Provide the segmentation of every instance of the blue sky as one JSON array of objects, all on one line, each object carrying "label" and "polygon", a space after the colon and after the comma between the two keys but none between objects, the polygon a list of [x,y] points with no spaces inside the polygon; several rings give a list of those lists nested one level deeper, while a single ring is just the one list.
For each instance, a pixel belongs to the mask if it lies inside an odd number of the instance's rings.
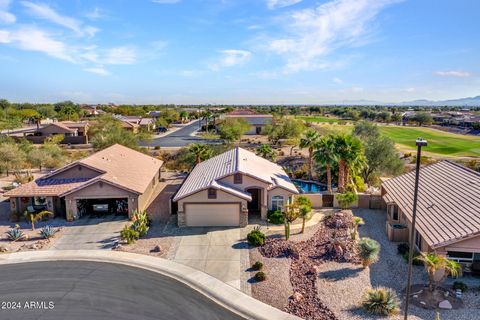
[{"label": "blue sky", "polygon": [[436,100],[480,95],[480,39],[480,0],[326,0],[320,1],[298,0],[76,0],[0,0],[0,97],[14,101],[53,102],[67,99],[83,103],[257,103],[261,104],[276,103],[295,104],[338,103],[363,99],[391,102],[425,99]]}]

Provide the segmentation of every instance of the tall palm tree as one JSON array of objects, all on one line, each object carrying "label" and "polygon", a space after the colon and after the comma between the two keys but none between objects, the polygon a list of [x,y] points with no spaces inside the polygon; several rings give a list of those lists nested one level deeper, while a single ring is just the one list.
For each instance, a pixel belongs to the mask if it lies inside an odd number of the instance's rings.
[{"label": "tall palm tree", "polygon": [[312,130],[308,130],[300,140],[300,145],[299,143],[300,148],[308,148],[309,157],[308,158],[308,175],[310,180],[312,179],[313,173],[312,175],[313,167],[313,153],[315,145],[318,141],[320,139],[320,135],[316,130],[310,129]]},{"label": "tall palm tree", "polygon": [[196,143],[194,143],[190,145],[188,149],[191,153],[195,155],[195,163],[198,164],[203,160],[205,160],[211,157],[213,152],[211,148],[208,145]]},{"label": "tall palm tree", "polygon": [[361,164],[357,161],[363,156],[363,148],[360,140],[352,135],[347,135],[343,134],[335,136],[335,148],[337,151],[339,159],[338,164],[339,173],[338,182],[338,188],[340,192],[344,192],[345,187],[348,183],[350,179],[350,170],[354,164]]},{"label": "tall palm tree", "polygon": [[271,146],[267,144],[263,144],[256,149],[257,154],[264,158],[269,160],[274,161],[276,156],[275,152],[271,147]]},{"label": "tall palm tree", "polygon": [[336,152],[334,140],[332,136],[326,136],[318,141],[315,146],[313,157],[315,161],[326,168],[327,180],[327,191],[332,194],[332,175],[331,170],[333,166],[337,164],[338,159],[338,155]]}]

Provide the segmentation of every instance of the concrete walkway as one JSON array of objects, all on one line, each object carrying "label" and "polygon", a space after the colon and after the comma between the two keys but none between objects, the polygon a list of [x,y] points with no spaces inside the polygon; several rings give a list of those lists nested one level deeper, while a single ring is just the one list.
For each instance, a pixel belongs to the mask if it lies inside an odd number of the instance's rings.
[{"label": "concrete walkway", "polygon": [[178,242],[176,246],[170,249],[175,251],[171,253],[172,260],[204,272],[209,274],[235,288],[240,289],[241,285],[241,261],[242,251],[249,251],[241,239],[241,228],[216,228],[198,227],[196,228],[186,228],[182,231],[182,235],[176,236]]},{"label": "concrete walkway", "polygon": [[104,218],[83,218],[75,221],[70,225],[63,227],[62,234],[54,243],[51,249],[56,250],[86,250],[111,249],[115,243],[115,242],[119,240],[119,233],[127,222],[126,217],[114,216],[108,216]]},{"label": "concrete walkway", "polygon": [[192,289],[202,294],[209,299],[246,319],[254,319],[265,320],[269,319],[288,320],[301,320],[297,317],[283,312],[259,301],[251,297],[215,278],[207,274],[175,262],[159,258],[149,256],[115,251],[99,250],[78,250],[58,251],[47,250],[43,251],[23,252],[0,255],[0,270],[2,265],[16,263],[25,263],[45,261],[91,261],[126,265],[144,269],[159,273],[179,281],[188,286]]}]

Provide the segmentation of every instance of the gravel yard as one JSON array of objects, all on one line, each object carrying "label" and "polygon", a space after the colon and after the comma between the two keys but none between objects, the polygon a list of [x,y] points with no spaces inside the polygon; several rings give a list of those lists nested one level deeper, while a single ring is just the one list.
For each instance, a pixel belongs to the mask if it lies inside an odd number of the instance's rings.
[{"label": "gravel yard", "polygon": [[[321,300],[336,314],[339,319],[376,319],[381,317],[368,316],[359,305],[364,291],[368,287],[382,286],[394,289],[399,297],[402,297],[401,293],[405,288],[407,265],[401,256],[397,255],[397,244],[388,241],[385,232],[385,216],[384,211],[359,209],[353,211],[354,215],[362,217],[365,221],[365,225],[360,227],[360,236],[373,238],[381,244],[380,260],[368,269],[364,269],[359,265],[347,263],[327,262],[322,264],[317,282],[318,294]],[[478,290],[480,279],[469,278],[469,283],[475,284],[475,289],[471,290],[464,295],[465,308],[459,310],[441,311],[441,320],[466,319],[476,319],[480,310],[480,294]],[[411,306],[410,319],[434,319],[435,315],[434,311]],[[423,266],[415,266],[413,271],[414,279],[413,283],[427,283],[427,278]],[[404,319],[400,314],[390,319]],[[450,278],[448,282],[453,282]]]},{"label": "gravel yard", "polygon": [[[359,228],[360,236],[373,238],[381,244],[380,260],[365,270],[360,264],[347,262],[325,261],[319,265],[316,288],[319,300],[334,313],[337,318],[343,320],[378,319],[383,318],[366,314],[361,307],[361,302],[365,289],[372,287],[383,286],[395,290],[399,298],[403,298],[402,293],[405,288],[407,265],[401,256],[397,254],[397,243],[388,242],[385,232],[385,212],[378,210],[357,209],[352,213],[365,219],[365,225]],[[264,270],[267,274],[267,280],[259,283],[252,283],[252,296],[257,299],[283,310],[289,307],[289,299],[293,293],[291,278],[292,258],[271,258],[263,256],[257,248],[253,248],[250,252],[250,262],[262,261],[264,265]],[[442,320],[458,320],[477,319],[480,311],[480,278],[465,277],[460,280],[468,283],[470,290],[464,294],[465,309],[445,311],[443,309],[440,313]],[[409,319],[418,319],[433,320],[435,316],[435,311],[411,306]],[[306,234],[292,234],[291,241],[296,243],[309,239],[321,226],[321,224],[306,229]],[[414,266],[413,273],[413,283],[427,283],[427,276],[423,266]],[[271,232],[263,230],[271,238],[279,238],[283,235],[279,231]],[[444,286],[449,286],[455,279],[447,279]],[[388,319],[403,319],[403,315],[399,314]],[[251,272],[252,277],[255,272]]]}]

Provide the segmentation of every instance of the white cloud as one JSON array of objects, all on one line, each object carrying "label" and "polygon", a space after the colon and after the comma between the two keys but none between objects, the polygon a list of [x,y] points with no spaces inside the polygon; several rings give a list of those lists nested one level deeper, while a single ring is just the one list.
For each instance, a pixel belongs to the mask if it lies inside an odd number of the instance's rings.
[{"label": "white cloud", "polygon": [[162,4],[173,4],[178,3],[182,0],[152,0],[153,3]]},{"label": "white cloud", "polygon": [[102,67],[93,67],[89,68],[85,68],[84,71],[85,71],[99,75],[104,76],[106,76],[110,74],[107,70]]},{"label": "white cloud", "polygon": [[400,1],[398,0],[333,0],[313,8],[298,10],[290,12],[281,20],[285,27],[288,35],[269,41],[268,46],[269,50],[284,57],[286,61],[285,72],[297,72],[303,70],[312,70],[328,67],[329,64],[325,62],[325,57],[337,49],[363,44],[371,33],[371,24],[381,11],[389,5]]},{"label": "white cloud", "polygon": [[91,11],[86,13],[85,16],[86,17],[89,19],[94,20],[98,20],[103,18],[106,16],[104,12],[97,7],[96,7]]},{"label": "white cloud", "polygon": [[417,90],[413,87],[408,87],[410,88],[406,88],[405,91],[408,92],[414,92]]},{"label": "white cloud", "polygon": [[267,4],[267,6],[269,9],[273,9],[285,7],[293,5],[298,3],[302,1],[303,0],[266,0]]},{"label": "white cloud", "polygon": [[334,83],[341,84],[343,83],[343,80],[337,77],[335,77],[332,79]]},{"label": "white cloud", "polygon": [[363,92],[365,90],[361,87],[352,87],[351,90],[352,92],[357,93]]},{"label": "white cloud", "polygon": [[128,47],[113,47],[115,48],[108,49],[105,54],[105,55],[102,59],[105,64],[132,64],[136,62],[136,52],[134,48]]},{"label": "white cloud", "polygon": [[471,75],[471,73],[465,71],[455,70],[451,70],[447,71],[437,71],[435,74],[439,76],[448,77],[470,77]]},{"label": "white cloud", "polygon": [[219,61],[209,66],[211,69],[216,71],[222,68],[227,68],[232,67],[243,64],[248,61],[251,57],[251,52],[244,50],[235,50],[232,49],[228,50],[224,50],[220,51],[221,55]]},{"label": "white cloud", "polygon": [[53,57],[71,62],[76,62],[71,53],[63,42],[54,39],[47,33],[40,29],[32,27],[24,27],[12,31],[0,30],[0,42],[12,44],[24,50],[42,52]]},{"label": "white cloud", "polygon": [[81,36],[87,36],[91,37],[95,35],[99,30],[96,28],[89,26],[83,26],[83,23],[77,19],[66,16],[61,15],[54,10],[46,4],[39,4],[27,1],[21,1],[22,5],[29,9],[31,13],[39,18],[47,20],[53,23],[64,27],[73,31]]},{"label": "white cloud", "polygon": [[11,1],[9,0],[0,0],[0,23],[9,24],[15,23],[16,19],[15,15],[9,12],[8,11],[10,4]]}]

